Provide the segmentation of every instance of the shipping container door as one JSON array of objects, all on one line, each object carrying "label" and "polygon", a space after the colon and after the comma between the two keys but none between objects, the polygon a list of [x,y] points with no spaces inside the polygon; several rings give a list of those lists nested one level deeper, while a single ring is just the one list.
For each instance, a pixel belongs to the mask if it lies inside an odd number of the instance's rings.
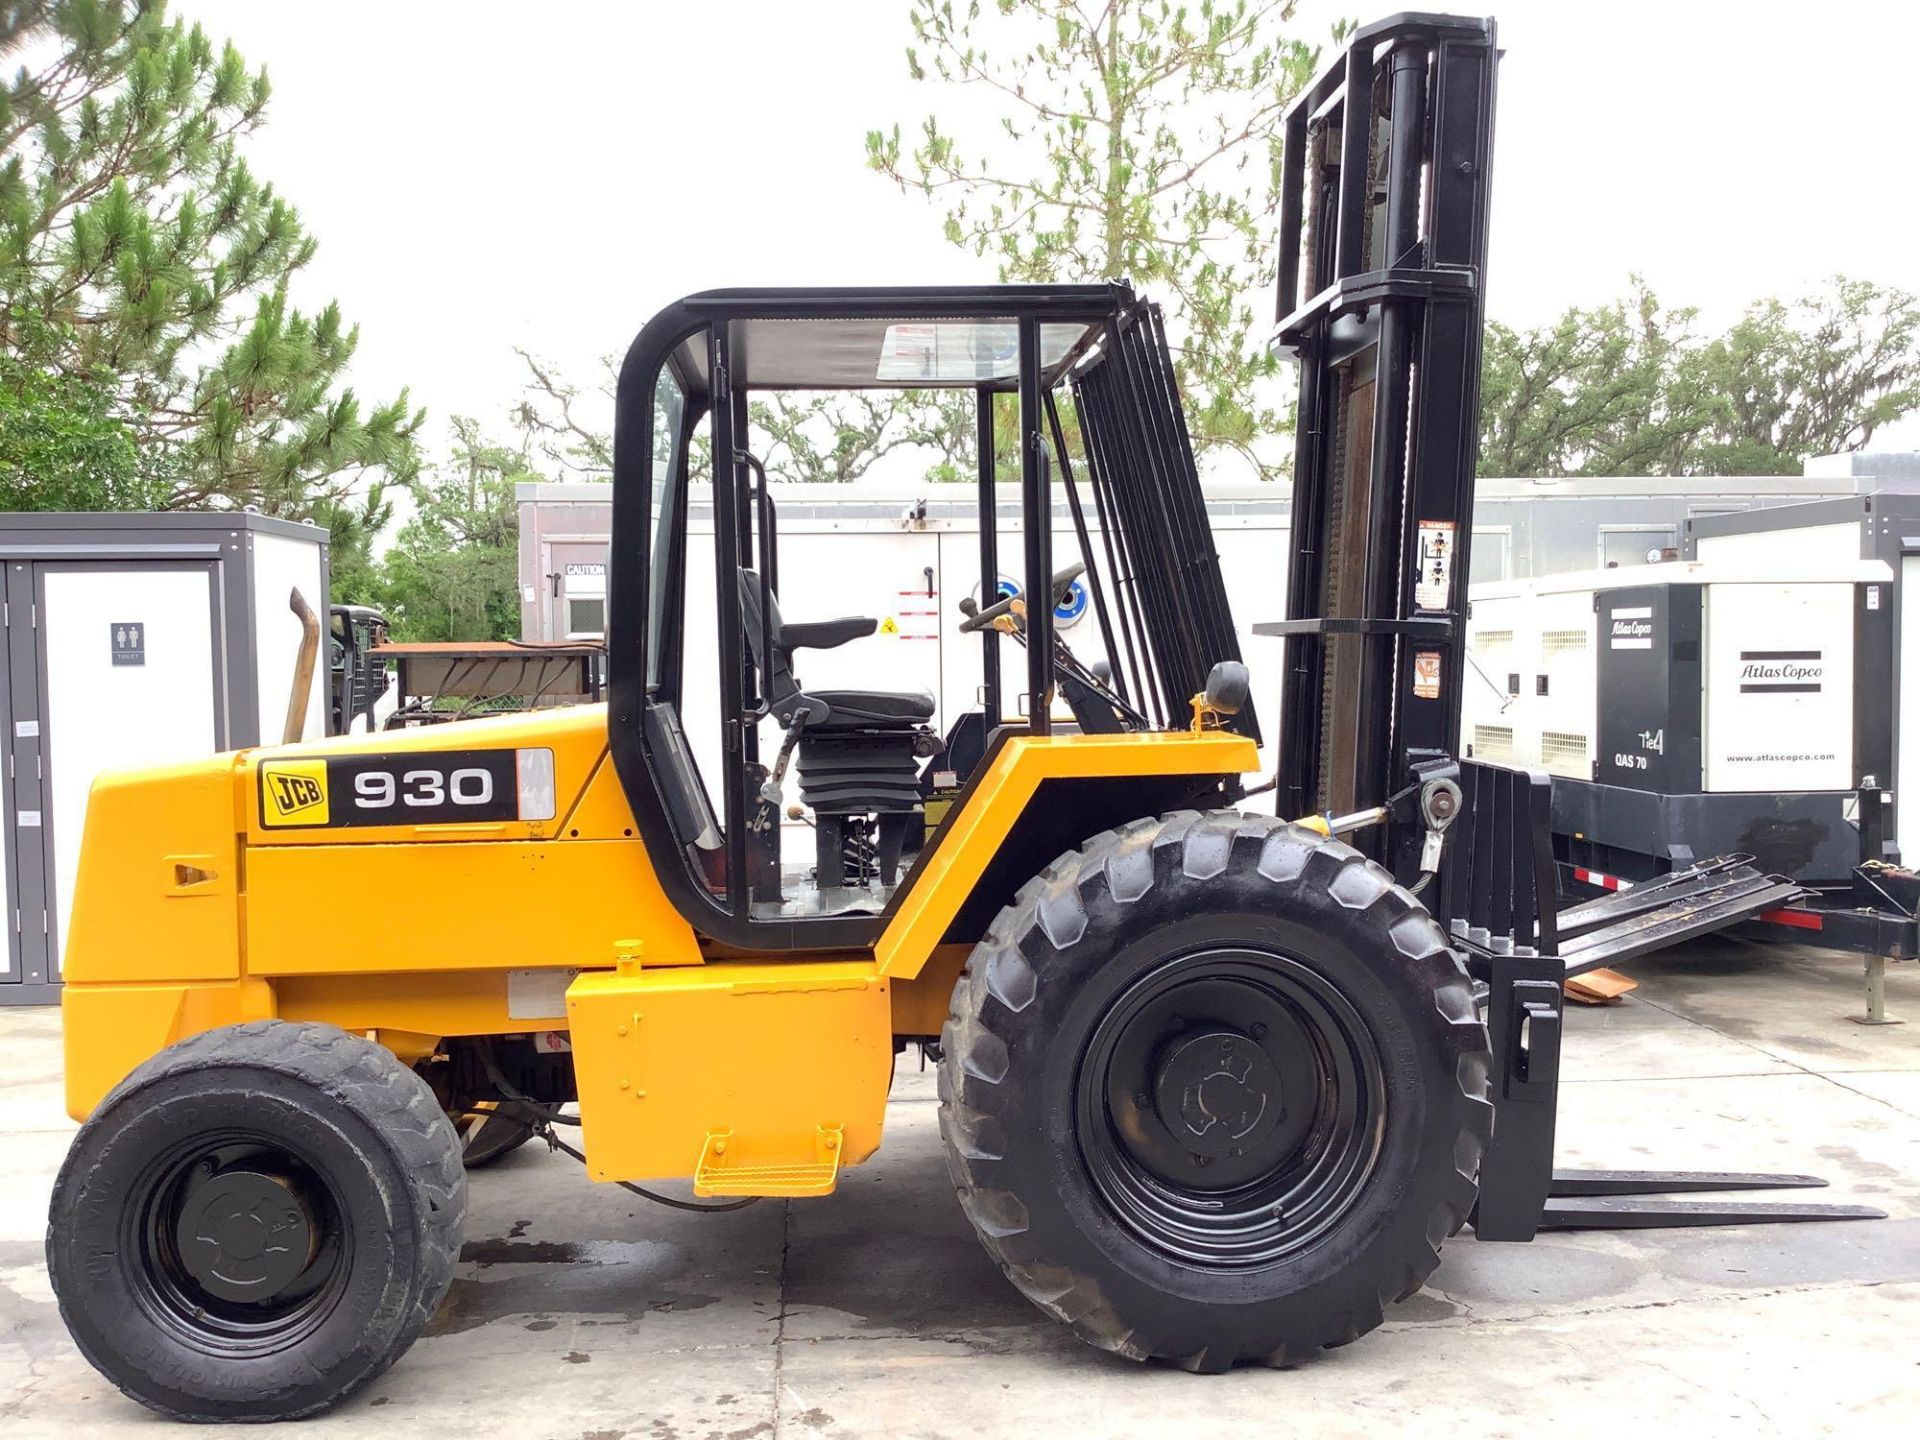
[{"label": "shipping container door", "polygon": [[227,725],[218,705],[224,671],[213,562],[148,562],[135,565],[106,563],[36,564],[38,742],[45,803],[39,848],[47,878],[43,891],[49,971],[56,978],[77,868],[88,792],[100,771],[179,761],[216,753],[225,742]]},{"label": "shipping container door", "polygon": [[553,542],[547,546],[548,560],[547,584],[551,610],[545,634],[539,638],[555,641],[601,640],[605,637],[608,546],[604,540]]}]

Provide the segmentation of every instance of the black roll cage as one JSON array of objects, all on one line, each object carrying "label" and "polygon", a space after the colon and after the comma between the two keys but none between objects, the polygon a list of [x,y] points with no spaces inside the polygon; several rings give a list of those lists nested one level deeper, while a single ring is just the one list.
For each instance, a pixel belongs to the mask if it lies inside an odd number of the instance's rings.
[{"label": "black roll cage", "polygon": [[[971,389],[975,392],[982,604],[991,601],[1000,573],[992,403],[999,394],[1018,396],[1023,591],[1045,595],[1052,575],[1052,489],[1057,476],[1080,544],[1116,692],[1159,725],[1184,723],[1186,702],[1216,660],[1240,658],[1158,310],[1116,282],[1092,285],[726,289],[688,296],[656,314],[632,343],[621,367],[616,396],[612,549],[607,620],[609,737],[613,761],[664,891],[698,934],[756,951],[841,949],[870,945],[911,889],[942,834],[935,833],[880,915],[754,917],[749,880],[747,765],[757,759],[760,700],[736,586],[716,584],[722,737],[720,829],[725,849],[724,894],[711,889],[675,828],[645,720],[649,704],[680,702],[691,438],[704,420],[711,435],[716,578],[752,567],[778,593],[774,500],[762,464],[745,449],[749,390],[814,388],[794,381],[757,385],[743,338],[747,322],[997,322],[1017,329],[1017,364],[1010,374],[959,382],[898,384],[892,388]],[[681,579],[663,587],[657,693],[649,692],[648,613],[654,582],[655,384],[664,369],[686,400],[668,454],[680,473],[666,554]],[[1026,616],[1025,732],[1046,736],[1054,683],[1052,606],[1033,604]],[[983,631],[984,709],[998,721],[1008,692],[994,630]],[[1064,383],[1073,389],[1084,448],[1084,473],[1075,464],[1053,390]],[[1042,326],[1086,326],[1066,352],[1043,364]],[[1234,722],[1257,736],[1250,711]],[[843,377],[819,389],[854,388]]]}]

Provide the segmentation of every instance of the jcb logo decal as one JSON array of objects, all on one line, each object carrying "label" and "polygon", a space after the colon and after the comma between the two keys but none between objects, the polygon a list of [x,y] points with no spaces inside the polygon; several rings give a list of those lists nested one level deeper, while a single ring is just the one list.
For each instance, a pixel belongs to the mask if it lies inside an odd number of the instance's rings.
[{"label": "jcb logo decal", "polygon": [[309,776],[273,775],[270,779],[277,810],[282,814],[292,814],[302,809],[325,802],[324,788]]},{"label": "jcb logo decal", "polygon": [[268,761],[262,765],[262,823],[267,827],[328,825],[330,817],[326,761]]}]

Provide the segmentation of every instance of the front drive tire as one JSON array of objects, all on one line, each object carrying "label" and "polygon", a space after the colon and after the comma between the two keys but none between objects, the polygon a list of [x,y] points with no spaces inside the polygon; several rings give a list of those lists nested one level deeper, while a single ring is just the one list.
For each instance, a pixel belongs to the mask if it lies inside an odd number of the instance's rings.
[{"label": "front drive tire", "polygon": [[447,1294],[457,1257],[467,1194],[458,1138],[425,1082],[383,1047],[328,1025],[263,1020],[201,1033],[154,1056],[114,1089],[80,1130],[58,1175],[51,1208],[46,1260],[62,1317],[88,1362],[128,1395],[169,1419],[259,1421],[295,1419],[326,1410],[382,1373],[405,1351]]},{"label": "front drive tire", "polygon": [[1386,1305],[1417,1290],[1473,1207],[1480,1159],[1491,1132],[1488,1043],[1465,974],[1430,915],[1382,869],[1343,844],[1268,816],[1184,812],[1101,834],[1034,877],[994,922],[958,981],[942,1041],[941,1122],[951,1177],[982,1243],[1019,1290],[1097,1348],[1213,1372],[1245,1360],[1287,1366],[1377,1327]]}]

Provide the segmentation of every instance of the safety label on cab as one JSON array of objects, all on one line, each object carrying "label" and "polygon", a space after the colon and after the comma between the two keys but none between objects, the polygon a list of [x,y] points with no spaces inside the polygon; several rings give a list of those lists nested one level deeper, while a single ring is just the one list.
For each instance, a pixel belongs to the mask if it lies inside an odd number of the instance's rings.
[{"label": "safety label on cab", "polygon": [[1414,694],[1418,699],[1439,699],[1442,687],[1442,655],[1438,652],[1416,652],[1414,667]]},{"label": "safety label on cab", "polygon": [[359,754],[324,758],[264,759],[259,768],[261,825],[273,829],[473,823],[552,818],[552,755],[550,750],[495,749],[425,754]]},{"label": "safety label on cab", "polygon": [[1416,577],[1414,601],[1417,608],[1424,610],[1445,610],[1449,606],[1455,534],[1455,526],[1451,521],[1420,521],[1417,528],[1419,569]]}]

